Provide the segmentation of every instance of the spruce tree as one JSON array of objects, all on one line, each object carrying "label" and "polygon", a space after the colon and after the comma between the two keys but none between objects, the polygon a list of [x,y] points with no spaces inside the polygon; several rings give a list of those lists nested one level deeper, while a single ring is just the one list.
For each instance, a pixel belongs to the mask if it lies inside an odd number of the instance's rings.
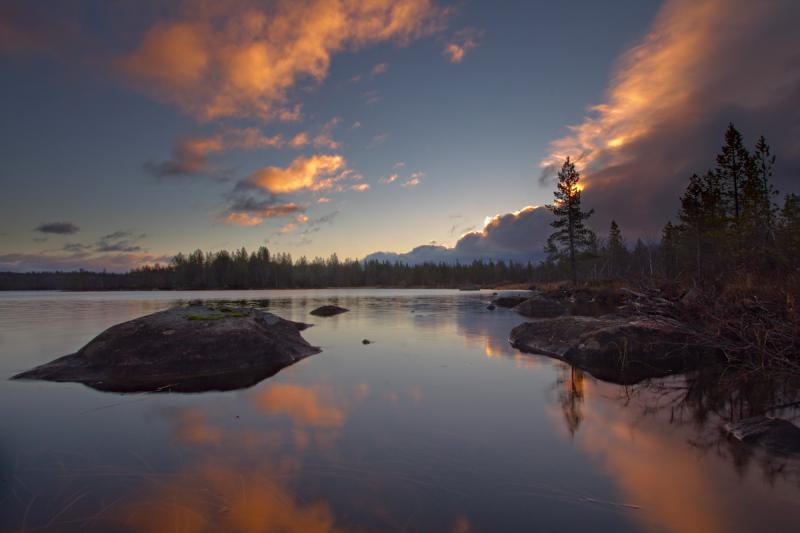
[{"label": "spruce tree", "polygon": [[581,198],[580,175],[568,156],[558,174],[557,188],[554,192],[555,202],[545,207],[557,218],[550,224],[557,230],[549,237],[546,248],[552,254],[554,250],[566,256],[569,261],[571,278],[573,285],[577,285],[577,256],[590,245],[593,239],[593,233],[583,222],[593,214],[593,210],[587,211],[581,211]]}]

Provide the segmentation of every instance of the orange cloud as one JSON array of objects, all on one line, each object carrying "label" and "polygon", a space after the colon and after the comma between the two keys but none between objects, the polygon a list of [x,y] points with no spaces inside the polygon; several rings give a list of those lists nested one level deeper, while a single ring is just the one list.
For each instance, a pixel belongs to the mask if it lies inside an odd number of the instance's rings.
[{"label": "orange cloud", "polygon": [[301,156],[292,161],[287,168],[275,167],[265,167],[255,172],[247,178],[246,183],[272,193],[289,193],[304,190],[322,190],[332,188],[335,182],[341,179],[342,175],[336,175],[346,165],[343,157],[339,155],[313,155],[308,157]]},{"label": "orange cloud", "polygon": [[244,226],[255,226],[260,224],[267,218],[274,218],[286,216],[302,211],[305,207],[295,203],[291,203],[277,204],[270,201],[260,201],[249,198],[245,198],[235,201],[222,218],[222,223]]},{"label": "orange cloud", "polygon": [[345,418],[345,410],[335,402],[332,391],[321,387],[311,387],[292,384],[274,384],[255,397],[256,404],[264,411],[270,414],[282,414],[288,416],[295,424],[319,427],[339,427],[343,425]]},{"label": "orange cloud", "polygon": [[279,2],[268,8],[246,3],[223,1],[203,4],[201,9],[190,3],[177,20],[160,22],[147,30],[134,50],[117,58],[117,65],[137,87],[159,100],[171,103],[202,120],[230,117],[257,117],[263,119],[296,119],[300,110],[291,101],[289,91],[302,81],[320,82],[326,78],[333,54],[391,40],[402,44],[440,29],[448,11],[438,8],[429,0],[399,0],[345,1],[309,0],[304,2]]},{"label": "orange cloud", "polygon": [[362,192],[366,191],[370,189],[370,185],[367,183],[361,183],[359,184],[355,184],[350,187],[352,191],[353,190],[358,192]]},{"label": "orange cloud", "polygon": [[458,63],[462,62],[467,52],[477,47],[481,36],[482,32],[473,28],[465,28],[454,34],[449,42],[444,47],[443,53],[450,63]]},{"label": "orange cloud", "polygon": [[290,140],[289,145],[293,148],[300,148],[309,144],[309,139],[307,133],[303,132],[297,134]]}]

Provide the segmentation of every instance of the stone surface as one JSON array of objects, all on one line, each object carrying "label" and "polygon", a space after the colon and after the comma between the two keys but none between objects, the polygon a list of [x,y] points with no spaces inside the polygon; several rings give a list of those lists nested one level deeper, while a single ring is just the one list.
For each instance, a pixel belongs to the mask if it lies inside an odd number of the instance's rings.
[{"label": "stone surface", "polygon": [[559,302],[541,297],[537,296],[525,300],[513,307],[513,310],[526,317],[533,318],[546,318],[557,317],[563,315],[567,312],[567,308]]},{"label": "stone surface", "polygon": [[305,357],[318,353],[320,349],[310,345],[299,333],[307,325],[286,320],[267,312],[253,308],[189,306],[165,310],[114,326],[103,332],[78,351],[17,375],[12,379],[25,379],[83,383],[96,389],[120,392],[230,390],[252,385]]}]

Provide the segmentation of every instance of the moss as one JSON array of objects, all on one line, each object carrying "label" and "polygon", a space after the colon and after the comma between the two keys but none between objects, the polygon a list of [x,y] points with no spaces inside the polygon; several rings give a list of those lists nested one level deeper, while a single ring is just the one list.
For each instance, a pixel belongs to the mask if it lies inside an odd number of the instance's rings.
[{"label": "moss", "polygon": [[186,316],[186,319],[192,321],[210,321],[221,320],[227,318],[237,318],[246,317],[247,315],[243,313],[237,312],[230,310],[226,310],[228,311],[224,311],[220,314],[196,315],[192,314]]}]

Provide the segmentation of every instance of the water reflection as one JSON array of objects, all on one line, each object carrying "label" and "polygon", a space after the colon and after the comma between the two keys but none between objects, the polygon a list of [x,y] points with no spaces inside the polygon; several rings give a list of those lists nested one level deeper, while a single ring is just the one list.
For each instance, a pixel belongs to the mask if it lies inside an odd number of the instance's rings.
[{"label": "water reflection", "polygon": [[[798,518],[800,468],[797,459],[772,455],[730,439],[720,429],[724,422],[763,413],[775,396],[774,384],[740,383],[740,388],[724,382],[718,372],[700,372],[684,377],[676,377],[628,387],[617,387],[585,376],[564,365],[557,380],[560,418],[568,434],[601,465],[606,473],[614,478],[622,494],[622,501],[637,505],[643,512],[634,515],[643,528],[681,532],[718,532],[758,529],[777,531],[788,530],[789,517]],[[753,472],[749,466],[754,459],[760,468]]]},{"label": "water reflection", "polygon": [[[486,311],[487,294],[376,293],[242,295],[240,299],[257,300],[284,318],[317,323],[303,334],[323,352],[245,390],[191,395],[114,395],[67,384],[0,382],[0,523],[14,530],[181,531],[561,531],[792,531],[800,517],[800,486],[793,460],[735,446],[717,431],[723,420],[748,416],[797,399],[777,384],[728,388],[713,387],[720,375],[696,375],[624,387],[604,383],[553,359],[520,353],[508,345],[508,332],[522,320],[510,310]],[[175,301],[100,303],[97,309],[83,301],[80,321],[69,322],[68,303],[48,303],[47,320],[38,320],[35,302],[22,307],[3,304],[0,295],[0,348],[13,356],[0,362],[7,376],[18,363],[26,367],[81,344],[100,329]],[[320,304],[336,302],[352,311],[334,318],[309,320],[307,312]],[[14,313],[28,317],[9,328],[5,319]],[[796,413],[787,407],[769,412],[790,418]],[[364,347],[360,341],[366,336],[376,343]]]}]

